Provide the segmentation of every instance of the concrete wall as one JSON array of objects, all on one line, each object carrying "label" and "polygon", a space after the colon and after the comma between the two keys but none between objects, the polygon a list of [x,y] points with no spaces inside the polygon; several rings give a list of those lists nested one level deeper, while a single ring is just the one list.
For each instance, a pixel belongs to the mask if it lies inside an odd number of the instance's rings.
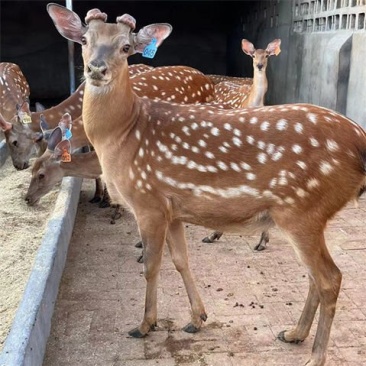
[{"label": "concrete wall", "polygon": [[[365,21],[366,5],[357,6],[357,2],[345,0],[341,2],[324,0],[314,1],[299,0],[293,1],[282,0],[253,3],[252,11],[243,18],[243,38],[247,38],[253,42],[257,48],[262,48],[274,38],[281,38],[282,42],[280,55],[269,60],[267,71],[269,86],[266,98],[267,104],[275,104],[301,102],[312,103],[336,110],[353,119],[366,128],[366,68],[364,64],[366,59],[366,25]],[[237,70],[237,75],[252,75],[251,65]]]}]

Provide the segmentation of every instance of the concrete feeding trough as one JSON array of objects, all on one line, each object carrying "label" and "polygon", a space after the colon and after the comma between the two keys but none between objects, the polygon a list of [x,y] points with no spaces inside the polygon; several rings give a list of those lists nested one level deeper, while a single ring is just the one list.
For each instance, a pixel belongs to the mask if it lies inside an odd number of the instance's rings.
[{"label": "concrete feeding trough", "polygon": [[[42,364],[47,342],[51,328],[51,320],[66,259],[68,247],[72,232],[78,205],[82,179],[69,177],[63,179],[53,212],[49,216],[41,243],[39,248],[24,292],[9,333],[5,341],[3,349],[0,355],[0,366],[38,366]],[[9,154],[4,140],[0,144],[0,166],[4,164]]]}]

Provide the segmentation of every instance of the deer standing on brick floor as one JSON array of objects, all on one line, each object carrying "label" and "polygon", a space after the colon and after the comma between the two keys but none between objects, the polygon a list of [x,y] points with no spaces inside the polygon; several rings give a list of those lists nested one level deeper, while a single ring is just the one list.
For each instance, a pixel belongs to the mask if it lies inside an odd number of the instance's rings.
[{"label": "deer standing on brick floor", "polygon": [[[267,63],[270,56],[277,55],[281,52],[280,47],[281,41],[280,39],[276,39],[269,43],[266,49],[256,49],[252,43],[245,39],[243,39],[241,43],[243,52],[252,57],[253,61],[254,76],[252,85],[247,84],[245,83],[240,86],[234,85],[230,82],[222,82],[215,85],[215,101],[233,108],[257,107],[264,106],[264,100],[268,87],[268,83],[266,73]],[[269,235],[268,231],[264,231],[261,235],[259,243],[254,248],[254,250],[260,251],[265,249],[267,244],[269,241]],[[213,233],[201,240],[206,243],[211,243],[221,238],[223,232],[219,231],[214,231]]]},{"label": "deer standing on brick floor", "polygon": [[82,45],[82,54],[86,81],[83,108],[84,128],[96,151],[110,195],[115,203],[127,205],[134,214],[144,246],[144,275],[147,280],[144,317],[140,325],[128,333],[133,337],[145,337],[157,323],[157,297],[158,279],[165,240],[170,250],[175,267],[181,274],[191,305],[191,321],[183,330],[193,333],[199,330],[207,315],[190,271],[183,222],[230,231],[242,230],[244,225],[250,230],[257,229],[261,230],[276,226],[283,232],[309,271],[309,292],[299,323],[292,329],[282,331],[278,337],[281,341],[299,343],[308,336],[318,306],[320,311],[311,357],[307,366],[321,366],[325,364],[328,343],[342,276],[325,246],[324,230],[327,222],[350,201],[357,198],[366,178],[366,135],[363,129],[351,120],[328,109],[309,104],[295,104],[233,110],[222,110],[209,106],[182,105],[140,98],[133,92],[128,74],[127,58],[153,44],[159,46],[172,30],[170,24],[151,24],[134,33],[135,19],[127,14],[117,17],[116,24],[106,23],[107,15],[95,9],[88,11],[85,27],[77,14],[57,4],[49,4],[47,9],[61,35]]}]

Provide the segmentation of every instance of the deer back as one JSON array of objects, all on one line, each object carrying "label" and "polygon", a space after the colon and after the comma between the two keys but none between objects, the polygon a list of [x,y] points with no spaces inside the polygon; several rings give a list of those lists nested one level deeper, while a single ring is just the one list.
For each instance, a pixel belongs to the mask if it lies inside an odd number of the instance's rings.
[{"label": "deer back", "polygon": [[11,121],[16,113],[16,106],[21,105],[24,101],[29,100],[30,90],[28,83],[26,79],[19,66],[13,63],[3,62],[0,65],[0,112],[3,116],[5,120]]}]

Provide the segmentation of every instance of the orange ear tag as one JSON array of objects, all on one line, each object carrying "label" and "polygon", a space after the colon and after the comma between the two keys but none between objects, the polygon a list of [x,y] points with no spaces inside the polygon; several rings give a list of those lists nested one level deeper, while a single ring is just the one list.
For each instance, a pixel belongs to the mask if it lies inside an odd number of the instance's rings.
[{"label": "orange ear tag", "polygon": [[69,152],[65,149],[64,149],[61,156],[61,161],[64,162],[71,162],[71,156]]}]

